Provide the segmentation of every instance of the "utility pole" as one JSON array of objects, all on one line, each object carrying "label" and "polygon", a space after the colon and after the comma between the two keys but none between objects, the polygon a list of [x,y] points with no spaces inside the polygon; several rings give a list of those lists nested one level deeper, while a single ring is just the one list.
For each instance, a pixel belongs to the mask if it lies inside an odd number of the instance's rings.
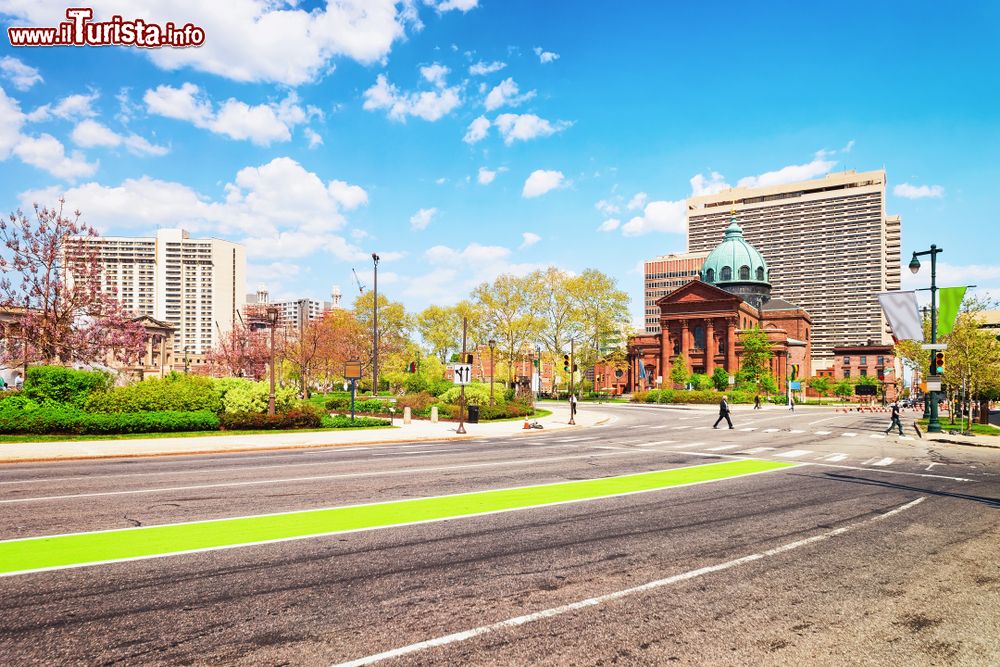
[{"label": "utility pole", "polygon": [[377,269],[379,260],[379,256],[374,252],[371,254],[374,266],[373,295],[373,356],[372,371],[373,385],[372,390],[373,394],[373,398],[377,397],[378,387],[378,303],[377,280]]},{"label": "utility pole", "polygon": [[[931,255],[931,342],[933,346],[937,344],[937,328],[936,295],[937,290],[936,281],[936,255],[944,250],[932,244],[929,251],[914,252],[909,267],[912,273],[916,274],[921,266],[917,256]],[[933,433],[939,433],[941,430],[938,411],[937,391],[928,391],[927,396],[930,400],[929,420],[927,431]],[[935,359],[936,350],[930,350],[930,369],[928,379],[932,376],[936,376]]]},{"label": "utility pole", "polygon": [[[465,384],[463,383],[460,390],[460,423],[456,431],[457,434],[466,434],[464,426],[466,401],[465,392]],[[462,347],[461,362],[463,365],[466,361],[467,331],[467,318],[463,316],[463,328]]]},{"label": "utility pole", "polygon": [[573,406],[575,371],[576,366],[574,353],[575,349],[575,339],[571,339],[570,364],[570,375],[569,384],[570,416],[569,425],[575,425],[575,416]]}]

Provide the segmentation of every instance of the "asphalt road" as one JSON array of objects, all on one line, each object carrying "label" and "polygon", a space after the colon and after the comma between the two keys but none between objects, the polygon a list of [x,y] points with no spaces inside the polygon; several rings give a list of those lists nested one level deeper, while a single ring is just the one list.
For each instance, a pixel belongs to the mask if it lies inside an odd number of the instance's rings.
[{"label": "asphalt road", "polygon": [[740,409],[734,415],[736,429],[713,430],[711,412],[669,407],[601,406],[616,418],[604,427],[490,439],[241,454],[0,466],[0,540],[261,514],[615,476],[747,457],[802,462],[800,467],[660,491],[378,530],[0,578],[0,664],[174,664],[331,665],[404,649],[380,664],[763,664],[996,665],[1000,647],[1000,450],[930,444],[913,436],[884,436],[886,416]]}]

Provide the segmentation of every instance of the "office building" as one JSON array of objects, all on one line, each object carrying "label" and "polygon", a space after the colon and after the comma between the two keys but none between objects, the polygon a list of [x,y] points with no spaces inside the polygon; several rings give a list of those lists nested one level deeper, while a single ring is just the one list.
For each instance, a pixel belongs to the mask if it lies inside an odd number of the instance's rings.
[{"label": "office building", "polygon": [[341,308],[342,293],[337,285],[331,291],[332,301],[320,301],[309,298],[275,301],[270,301],[269,292],[266,286],[260,284],[255,294],[246,294],[246,303],[250,306],[271,306],[279,308],[279,323],[290,329],[297,329],[303,320],[302,316],[305,312],[305,321],[316,320],[324,313],[335,308]]},{"label": "office building", "polygon": [[747,240],[767,256],[771,272],[768,278],[775,291],[805,309],[811,315],[813,370],[832,367],[834,346],[863,344],[870,339],[887,344],[891,337],[876,294],[900,288],[901,225],[899,216],[885,215],[885,171],[856,172],[848,171],[809,181],[755,188],[734,188],[688,200],[688,251],[693,252],[709,250],[718,243],[718,230],[735,217],[741,225]]},{"label": "office building", "polygon": [[[175,364],[183,357],[196,358],[210,351],[232,327],[244,305],[246,265],[245,248],[240,244],[218,239],[191,239],[187,231],[180,229],[161,229],[152,237],[118,237],[74,238],[73,243],[98,244],[98,261],[102,268],[102,289],[114,291],[125,309],[136,316],[147,316],[176,327],[172,343]],[[74,246],[70,242],[66,250],[72,254]]]},{"label": "office building", "polygon": [[644,323],[646,334],[660,333],[660,310],[656,303],[658,299],[698,277],[704,260],[708,256],[708,252],[694,252],[663,255],[644,262]]}]

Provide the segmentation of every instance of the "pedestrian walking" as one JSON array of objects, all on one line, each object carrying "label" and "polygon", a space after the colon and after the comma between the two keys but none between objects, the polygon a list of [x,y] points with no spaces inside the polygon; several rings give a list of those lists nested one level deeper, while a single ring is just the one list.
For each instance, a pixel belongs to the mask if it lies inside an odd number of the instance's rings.
[{"label": "pedestrian walking", "polygon": [[728,424],[729,429],[734,429],[730,416],[730,411],[727,396],[723,396],[719,406],[719,417],[712,428],[718,429],[718,423],[725,419]]},{"label": "pedestrian walking", "polygon": [[789,408],[791,412],[794,412],[795,404],[794,400],[790,395],[789,400]]},{"label": "pedestrian walking", "polygon": [[575,420],[575,416],[577,413],[577,398],[575,394],[570,394],[570,401],[571,421]]},{"label": "pedestrian walking", "polygon": [[754,400],[754,409],[757,410],[761,409],[761,402],[760,397],[759,395],[755,395]]},{"label": "pedestrian walking", "polygon": [[900,436],[904,435],[900,415],[898,403],[893,403],[891,411],[891,422],[888,428],[885,432],[887,435],[894,427],[898,428],[898,432]]}]

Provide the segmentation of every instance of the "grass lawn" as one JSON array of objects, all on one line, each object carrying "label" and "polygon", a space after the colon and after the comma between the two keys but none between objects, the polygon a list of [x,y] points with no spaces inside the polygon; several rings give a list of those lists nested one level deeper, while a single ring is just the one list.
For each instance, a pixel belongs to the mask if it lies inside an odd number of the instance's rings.
[{"label": "grass lawn", "polygon": [[[987,424],[983,424],[973,423],[971,426],[973,434],[977,435],[994,436],[1000,436],[1000,428]],[[946,418],[939,419],[942,431],[956,430],[964,432],[965,424],[959,421],[952,421]],[[926,432],[927,428],[928,420],[924,419],[919,419],[918,423],[922,431]]]}]

